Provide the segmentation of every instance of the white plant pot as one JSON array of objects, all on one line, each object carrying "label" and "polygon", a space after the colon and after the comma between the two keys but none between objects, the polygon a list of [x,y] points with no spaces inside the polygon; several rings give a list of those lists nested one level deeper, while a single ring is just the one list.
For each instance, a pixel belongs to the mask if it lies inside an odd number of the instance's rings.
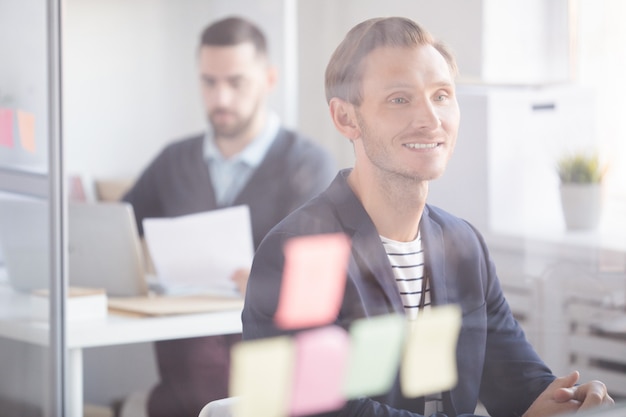
[{"label": "white plant pot", "polygon": [[602,206],[602,195],[601,184],[597,183],[589,183],[585,184],[577,183],[567,183],[560,186],[560,193],[563,212],[567,229],[570,230],[589,230],[597,228],[600,218]]}]

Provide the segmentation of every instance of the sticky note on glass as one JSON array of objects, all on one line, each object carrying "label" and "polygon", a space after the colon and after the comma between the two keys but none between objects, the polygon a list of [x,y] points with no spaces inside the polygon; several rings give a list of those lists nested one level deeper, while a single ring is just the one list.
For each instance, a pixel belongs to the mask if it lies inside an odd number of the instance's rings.
[{"label": "sticky note on glass", "polygon": [[455,305],[446,305],[444,306],[434,306],[420,313],[417,319],[409,322],[405,351],[401,366],[400,379],[401,387],[404,397],[416,397],[448,390],[455,386],[458,378],[456,363],[456,349],[461,323],[461,312],[459,307]]},{"label": "sticky note on glass", "polygon": [[14,146],[13,131],[13,110],[5,108],[0,108],[0,145],[11,148]]},{"label": "sticky note on glass", "polygon": [[350,327],[350,334],[351,346],[344,388],[345,393],[348,398],[379,395],[389,391],[398,373],[405,337],[407,322],[405,317],[396,314],[361,319],[353,322]]},{"label": "sticky note on glass", "polygon": [[35,135],[34,137],[35,129],[35,118],[33,114],[24,111],[18,110],[17,113],[18,126],[20,138],[21,143],[23,148],[28,151],[33,153],[36,151],[35,142]]},{"label": "sticky note on glass", "polygon": [[229,396],[238,397],[238,401],[232,406],[235,417],[256,417],[260,416],[275,417],[286,417],[288,413],[289,401],[291,393],[295,348],[292,338],[285,336],[272,338],[241,342],[233,346],[231,353],[231,360]]},{"label": "sticky note on glass", "polygon": [[296,354],[296,359],[293,380],[293,389],[289,415],[294,416],[301,416],[325,412],[340,409],[345,403],[346,399],[343,388],[343,382],[345,378],[345,371],[348,358],[350,341],[347,333],[343,328],[336,326],[329,326],[299,333],[295,336]]},{"label": "sticky note on glass", "polygon": [[287,241],[284,248],[285,260],[281,290],[275,320],[278,326],[285,329],[303,328],[328,324],[335,320],[341,305],[345,287],[347,265],[350,253],[350,239],[342,233],[298,237]]}]

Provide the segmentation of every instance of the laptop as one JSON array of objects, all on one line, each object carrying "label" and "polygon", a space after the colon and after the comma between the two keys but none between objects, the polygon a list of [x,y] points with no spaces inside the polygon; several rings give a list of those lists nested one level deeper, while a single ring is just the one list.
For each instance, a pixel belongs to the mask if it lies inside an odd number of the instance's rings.
[{"label": "laptop", "polygon": [[68,244],[69,278],[70,285],[76,286],[105,288],[108,295],[113,297],[126,296],[139,296],[148,294],[148,284],[145,273],[144,258],[132,206],[124,202],[102,202],[98,203],[74,202],[68,205]]},{"label": "laptop", "polygon": [[583,411],[573,413],[561,414],[558,416],[563,417],[626,417],[626,399],[622,399],[620,400],[616,400],[615,406],[603,406],[597,407]]},{"label": "laptop", "polygon": [[[148,287],[144,267],[144,259],[131,204],[120,202],[94,203],[73,202],[68,205],[68,266],[69,286],[104,288],[109,296],[116,297],[139,296],[148,294]],[[0,244],[3,254],[9,281],[13,288],[22,291],[30,291],[49,287],[49,218],[47,202],[34,199],[4,200],[0,202]]]}]

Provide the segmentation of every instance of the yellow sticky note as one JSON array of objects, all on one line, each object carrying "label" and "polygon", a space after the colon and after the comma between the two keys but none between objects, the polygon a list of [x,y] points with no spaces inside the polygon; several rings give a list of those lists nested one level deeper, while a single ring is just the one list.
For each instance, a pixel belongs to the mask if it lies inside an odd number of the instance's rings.
[{"label": "yellow sticky note", "polygon": [[351,247],[349,238],[345,234],[337,233],[297,237],[288,241],[284,247],[285,263],[283,274],[283,278],[275,320],[278,326],[287,329],[303,328],[329,324],[335,320],[341,305],[345,287],[347,265]]},{"label": "yellow sticky note", "polygon": [[290,398],[295,352],[293,340],[287,336],[279,337],[241,342],[233,346],[231,353],[231,362],[229,396],[240,398],[233,406],[234,417],[256,417],[260,416],[275,417],[287,417]]},{"label": "yellow sticky note", "polygon": [[22,147],[26,150],[33,153],[36,151],[35,138],[35,118],[33,114],[24,111],[18,110],[17,113],[18,125]]},{"label": "yellow sticky note", "polygon": [[391,388],[398,372],[402,351],[404,344],[407,322],[405,317],[397,314],[392,314],[362,319],[352,322],[350,329],[351,351],[350,350],[348,369],[344,385],[345,394],[349,398],[355,398],[363,396],[373,396],[383,394]]},{"label": "yellow sticky note", "polygon": [[434,306],[420,314],[416,320],[409,322],[405,351],[401,366],[400,379],[401,387],[404,397],[416,397],[448,390],[455,386],[458,379],[456,361],[456,349],[461,323],[461,312],[459,307],[455,305],[446,305],[444,306]]}]

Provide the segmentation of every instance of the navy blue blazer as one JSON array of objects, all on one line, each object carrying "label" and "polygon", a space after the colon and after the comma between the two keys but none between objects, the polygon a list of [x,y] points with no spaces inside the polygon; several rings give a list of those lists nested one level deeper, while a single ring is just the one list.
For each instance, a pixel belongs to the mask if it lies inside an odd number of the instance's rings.
[{"label": "navy blue blazer", "polygon": [[[479,398],[492,416],[521,416],[536,398],[555,377],[529,344],[521,328],[513,316],[501,289],[494,265],[481,234],[467,222],[435,207],[426,205],[420,225],[427,273],[431,281],[431,298],[434,305],[456,303],[462,309],[462,323],[457,350],[458,385],[444,395],[444,409],[447,416],[472,415]],[[284,258],[282,251],[283,245],[291,236],[343,232],[352,239],[352,247],[343,302],[336,323],[347,328],[354,319],[392,313],[405,314],[390,264],[377,231],[367,213],[348,185],[346,179],[351,170],[342,170],[327,190],[291,214],[270,231],[256,252],[248,285],[242,318],[244,339],[254,339],[286,334],[272,322],[278,302]],[[336,415],[347,416],[413,416],[423,412],[423,399],[403,398],[397,382],[388,394],[379,397],[352,400]]]}]

